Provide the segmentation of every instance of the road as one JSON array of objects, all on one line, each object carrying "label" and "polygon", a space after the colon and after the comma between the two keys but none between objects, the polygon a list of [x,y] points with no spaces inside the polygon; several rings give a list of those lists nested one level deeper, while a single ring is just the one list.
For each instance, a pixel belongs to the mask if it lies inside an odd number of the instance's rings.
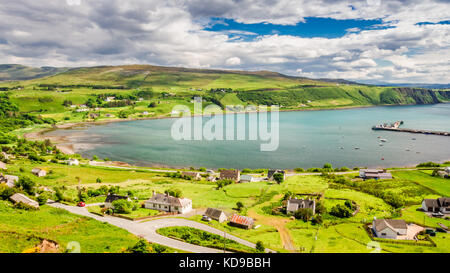
[{"label": "road", "polygon": [[[184,251],[196,253],[221,253],[223,250],[199,246],[183,242],[160,235],[156,232],[159,228],[175,226],[185,226],[195,228],[225,237],[225,238],[233,240],[239,243],[250,247],[255,248],[255,244],[232,235],[225,232],[197,222],[181,218],[160,218],[148,221],[132,221],[107,215],[102,217],[88,212],[86,208],[66,205],[55,202],[49,202],[48,205],[57,208],[63,209],[75,214],[95,219],[102,222],[106,222],[117,227],[124,229],[135,235],[145,238],[149,242],[155,243]],[[266,248],[266,252],[274,252],[271,250]]]}]

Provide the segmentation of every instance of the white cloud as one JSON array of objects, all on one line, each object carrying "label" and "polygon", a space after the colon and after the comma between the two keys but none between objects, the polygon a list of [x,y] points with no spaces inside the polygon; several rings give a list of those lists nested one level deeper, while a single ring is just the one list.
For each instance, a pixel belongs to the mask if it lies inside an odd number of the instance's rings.
[{"label": "white cloud", "polygon": [[[101,0],[93,1],[69,0],[65,3],[47,0],[33,1],[18,0],[0,4],[0,63],[18,63],[37,66],[74,66],[109,65],[139,63],[206,68],[227,68],[231,66],[252,70],[270,70],[288,74],[320,78],[324,77],[343,78],[354,80],[406,81],[448,83],[450,67],[450,25],[414,25],[418,22],[436,22],[448,20],[450,4],[443,1],[340,1],[262,0],[258,1],[248,0],[235,1],[217,0],[204,1],[196,0],[163,1],[155,0]],[[349,29],[345,36],[337,38],[306,38],[277,34],[258,36],[250,31],[232,31],[215,32],[202,30],[210,21],[210,17],[230,18],[243,23],[268,22],[278,24],[295,24],[312,15],[340,19],[370,19],[383,18],[383,23],[394,28],[365,30]],[[241,39],[235,35],[249,35],[253,40]],[[385,61],[384,65],[378,65],[377,61]]]}]

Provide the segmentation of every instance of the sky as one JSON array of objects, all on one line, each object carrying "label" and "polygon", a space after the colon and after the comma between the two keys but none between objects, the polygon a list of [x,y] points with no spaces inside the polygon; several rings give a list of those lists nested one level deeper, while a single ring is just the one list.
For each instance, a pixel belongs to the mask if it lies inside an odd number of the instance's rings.
[{"label": "sky", "polygon": [[338,78],[367,83],[450,83],[450,0],[444,0],[344,0],[126,0],[21,0],[7,1],[0,1],[0,63],[11,63],[36,66],[72,67],[106,65],[145,64],[199,68],[274,71],[289,75],[313,78]]}]

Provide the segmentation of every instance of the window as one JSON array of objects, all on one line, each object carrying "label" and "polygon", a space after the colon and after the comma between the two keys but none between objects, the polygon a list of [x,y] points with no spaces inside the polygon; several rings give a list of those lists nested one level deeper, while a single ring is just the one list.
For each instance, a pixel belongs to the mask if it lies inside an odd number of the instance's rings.
[{"label": "window", "polygon": [[386,236],[386,233],[381,233],[382,236]]}]

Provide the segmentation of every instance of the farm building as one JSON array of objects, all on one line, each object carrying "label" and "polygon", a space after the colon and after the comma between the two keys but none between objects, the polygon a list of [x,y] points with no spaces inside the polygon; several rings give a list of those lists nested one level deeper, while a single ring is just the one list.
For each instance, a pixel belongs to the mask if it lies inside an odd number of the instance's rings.
[{"label": "farm building", "polygon": [[313,200],[292,198],[290,199],[288,199],[287,204],[286,210],[288,214],[294,213],[300,209],[303,208],[308,208],[312,210],[313,214],[315,214],[315,207],[316,203],[314,199]]},{"label": "farm building", "polygon": [[221,171],[220,172],[220,179],[223,180],[232,180],[236,182],[240,181],[240,174],[239,170],[223,170]]},{"label": "farm building", "polygon": [[47,171],[44,170],[39,168],[36,168],[32,169],[31,173],[37,176],[38,177],[43,177],[47,175]]},{"label": "farm building", "polygon": [[424,199],[422,202],[422,209],[426,212],[435,212],[450,213],[450,198],[448,197],[441,197],[443,198],[431,199]]},{"label": "farm building", "polygon": [[15,186],[15,183],[19,181],[19,177],[11,175],[6,175],[0,174],[0,183],[4,183],[9,187],[11,188]]},{"label": "farm building", "polygon": [[39,208],[39,205],[37,201],[31,199],[23,194],[19,193],[16,193],[10,197],[11,201],[12,201],[16,204],[17,203],[22,203],[35,208]]},{"label": "farm building", "polygon": [[105,208],[113,208],[112,204],[114,201],[123,199],[128,201],[132,201],[131,200],[128,196],[124,196],[113,194],[108,194],[108,195],[105,200]]},{"label": "farm building", "polygon": [[188,212],[192,210],[192,200],[185,198],[179,198],[171,196],[167,194],[156,194],[154,193],[152,197],[144,203],[144,208],[170,212],[177,212],[183,214]]},{"label": "farm building", "polygon": [[381,169],[360,169],[359,172],[359,176],[364,179],[377,179],[375,180],[382,179],[392,179],[392,175],[385,170]]},{"label": "farm building", "polygon": [[79,163],[78,159],[69,159],[67,162],[69,166],[78,166],[79,164]]},{"label": "farm building", "polygon": [[240,182],[243,183],[247,182],[251,182],[255,181],[254,177],[250,175],[241,175],[240,178]]},{"label": "farm building", "polygon": [[405,236],[407,233],[408,226],[404,220],[384,219],[374,219],[372,225],[372,229],[377,237],[381,238],[390,239],[397,239],[399,235],[400,236]]},{"label": "farm building", "polygon": [[231,217],[229,224],[229,225],[238,227],[246,229],[250,229],[253,227],[254,223],[254,222],[253,218],[248,217],[239,215],[237,214],[233,214]]},{"label": "farm building", "polygon": [[205,215],[211,218],[212,219],[216,220],[220,223],[221,223],[227,220],[227,217],[225,213],[221,210],[213,208],[208,208],[205,213],[204,215]]},{"label": "farm building", "polygon": [[182,175],[186,177],[189,177],[194,180],[200,180],[201,178],[201,177],[200,173],[196,172],[182,172]]}]

